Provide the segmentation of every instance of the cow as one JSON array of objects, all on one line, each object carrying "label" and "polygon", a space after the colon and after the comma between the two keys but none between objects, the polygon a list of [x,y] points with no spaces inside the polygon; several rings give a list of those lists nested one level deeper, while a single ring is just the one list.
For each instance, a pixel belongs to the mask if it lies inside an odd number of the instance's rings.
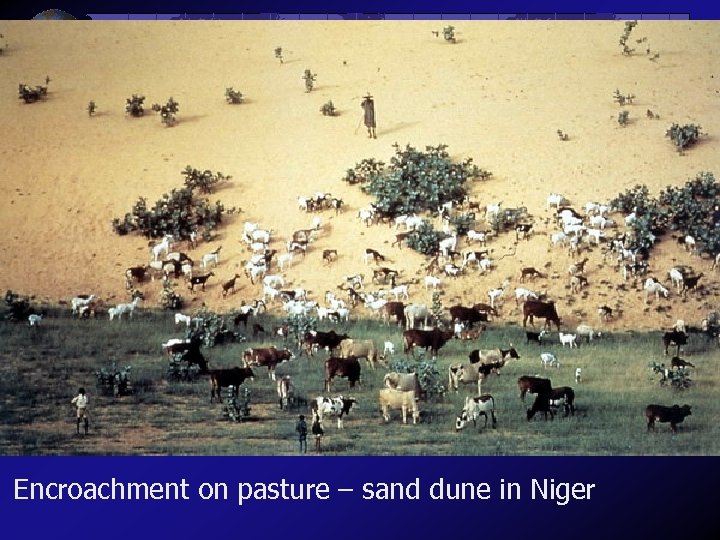
[{"label": "cow", "polygon": [[457,305],[449,308],[452,323],[453,322],[460,321],[468,323],[468,327],[472,328],[473,323],[478,322],[488,322],[488,317],[487,313],[479,311],[473,308],[469,308]]},{"label": "cow", "polygon": [[379,357],[377,348],[373,340],[362,340],[344,339],[339,343],[340,357],[345,358],[352,357],[361,358],[365,358],[372,369],[374,369]]},{"label": "cow", "polygon": [[269,376],[272,380],[276,380],[275,371],[277,364],[295,359],[295,355],[287,349],[278,350],[273,346],[266,348],[249,348],[244,351],[243,355],[243,359],[245,363],[245,367],[259,366],[263,366],[267,367]]},{"label": "cow", "polygon": [[571,414],[574,416],[575,412],[575,403],[574,401],[575,397],[574,390],[570,387],[558,387],[552,389],[550,395],[550,407],[556,409],[562,406],[565,412],[564,416],[566,417]]},{"label": "cow", "polygon": [[685,332],[681,332],[673,330],[664,333],[662,338],[664,346],[664,350],[666,357],[668,354],[668,349],[671,344],[675,344],[677,348],[676,356],[679,356],[680,352],[680,346],[687,344],[687,335]]},{"label": "cow", "polygon": [[415,328],[416,321],[423,319],[426,326],[429,314],[428,307],[424,304],[411,304],[404,307],[404,312],[405,316],[406,328],[411,329]]},{"label": "cow", "polygon": [[525,396],[528,392],[535,394],[550,394],[552,389],[551,380],[533,376],[521,376],[517,381],[518,386],[520,393],[520,397],[523,402],[525,401]]},{"label": "cow", "polygon": [[337,429],[344,429],[343,417],[349,414],[352,408],[357,402],[355,398],[346,398],[341,395],[336,397],[327,397],[319,396],[311,401],[311,409],[314,418],[316,415],[321,425],[325,415],[333,415],[337,417]]},{"label": "cow", "polygon": [[523,305],[523,326],[525,327],[529,317],[530,324],[534,326],[534,317],[544,318],[546,321],[546,327],[550,325],[553,321],[556,325],[559,332],[561,324],[561,322],[555,307],[555,302],[545,302],[537,300],[527,300]]},{"label": "cow", "polygon": [[279,401],[280,409],[283,410],[288,410],[295,399],[295,387],[290,375],[285,375],[276,380],[276,389]]},{"label": "cow", "polygon": [[484,394],[476,397],[467,396],[464,407],[460,415],[456,417],[456,432],[462,430],[468,421],[472,420],[474,427],[477,427],[477,418],[482,415],[485,421],[484,428],[487,428],[488,413],[490,413],[492,420],[492,425],[493,429],[497,427],[497,422],[495,412],[495,404],[493,396],[489,394]]},{"label": "cow", "polygon": [[480,363],[468,364],[455,363],[450,365],[448,369],[448,388],[458,391],[460,383],[465,384],[470,384],[477,383],[478,387],[478,394],[482,394],[482,382],[486,377],[492,373],[499,375],[500,368],[504,367],[505,361],[501,360],[502,361],[485,364]]},{"label": "cow", "polygon": [[385,422],[389,422],[390,418],[389,413],[389,408],[401,408],[402,411],[403,423],[407,423],[407,412],[410,408],[413,418],[413,423],[416,424],[419,419],[419,408],[413,391],[401,391],[388,388],[383,388],[379,390],[379,402],[383,417]]},{"label": "cow", "polygon": [[537,412],[543,412],[545,416],[545,420],[547,420],[547,415],[550,414],[551,422],[554,418],[554,413],[551,405],[551,401],[548,393],[539,393],[536,398],[531,408],[527,410],[527,419],[528,421],[532,420]]},{"label": "cow", "polygon": [[221,390],[222,387],[234,386],[234,391],[236,398],[239,394],[239,386],[247,379],[254,380],[254,374],[250,367],[236,367],[227,369],[215,369],[210,371],[211,389],[211,404],[216,396],[218,401],[222,403]]},{"label": "cow", "polygon": [[504,360],[508,358],[513,359],[519,359],[520,357],[516,350],[511,344],[510,348],[505,350],[501,349],[481,350],[477,349],[472,351],[469,355],[469,360],[471,364],[481,363],[482,364],[488,364]]},{"label": "cow", "polygon": [[646,407],[645,414],[647,421],[647,428],[648,432],[652,429],[653,433],[655,430],[655,422],[670,423],[671,430],[673,434],[677,434],[677,424],[683,422],[686,416],[691,415],[691,406],[686,404],[681,407],[675,404],[671,407],[651,404]]},{"label": "cow", "polygon": [[405,306],[402,302],[396,301],[392,301],[386,303],[381,309],[382,320],[389,325],[390,321],[394,319],[397,321],[398,326],[404,327],[405,323]]},{"label": "cow", "polygon": [[407,330],[403,332],[404,352],[407,354],[412,353],[414,358],[414,348],[416,345],[425,349],[426,352],[429,347],[433,358],[436,358],[439,350],[443,346],[454,336],[453,330],[443,331],[436,328],[430,331],[422,330]]},{"label": "cow", "polygon": [[498,316],[498,313],[496,309],[490,305],[486,303],[477,303],[473,305],[473,309],[479,312],[494,316]]},{"label": "cow", "polygon": [[332,380],[336,377],[342,377],[347,378],[350,388],[354,387],[356,383],[360,381],[361,368],[359,360],[355,357],[342,358],[330,356],[325,362],[325,390],[329,392]]},{"label": "cow", "polygon": [[390,372],[385,375],[383,382],[385,387],[395,390],[402,391],[414,391],[416,400],[420,399],[421,395],[421,388],[418,375],[417,373],[406,373]]},{"label": "cow", "polygon": [[309,356],[313,356],[313,349],[314,347],[326,349],[331,353],[336,349],[343,340],[348,339],[348,335],[346,333],[338,334],[333,330],[328,332],[316,331],[307,332],[304,336],[303,341],[303,349]]}]

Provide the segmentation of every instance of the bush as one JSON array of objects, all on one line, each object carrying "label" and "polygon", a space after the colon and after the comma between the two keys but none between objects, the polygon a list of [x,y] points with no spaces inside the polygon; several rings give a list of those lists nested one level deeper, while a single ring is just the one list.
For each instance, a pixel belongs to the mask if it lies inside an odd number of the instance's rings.
[{"label": "bush", "polygon": [[699,139],[701,126],[693,124],[689,124],[682,126],[678,124],[673,124],[666,132],[665,136],[670,138],[672,142],[676,145],[678,152],[682,153],[684,149],[695,143]]},{"label": "bush", "polygon": [[434,256],[439,250],[439,242],[445,237],[444,233],[434,230],[433,226],[429,221],[423,220],[422,224],[414,230],[410,232],[406,240],[408,247],[426,255]]},{"label": "bush", "polygon": [[426,361],[424,360],[416,362],[403,358],[394,359],[390,364],[390,371],[401,373],[417,373],[421,390],[429,399],[444,395],[446,388],[441,382],[440,373],[435,362]]}]

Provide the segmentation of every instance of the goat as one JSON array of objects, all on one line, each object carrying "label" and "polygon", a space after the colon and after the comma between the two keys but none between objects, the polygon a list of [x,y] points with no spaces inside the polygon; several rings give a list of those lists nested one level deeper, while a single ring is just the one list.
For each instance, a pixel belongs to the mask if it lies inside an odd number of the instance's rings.
[{"label": "goat", "polygon": [[196,276],[188,278],[188,288],[194,292],[194,285],[201,285],[204,292],[205,288],[205,284],[210,277],[216,275],[212,272],[202,276]]},{"label": "goat", "polygon": [[568,274],[572,276],[572,275],[583,274],[584,272],[585,266],[589,259],[587,257],[582,260],[576,261],[568,267]]},{"label": "goat", "polygon": [[549,333],[545,330],[541,330],[540,332],[526,331],[526,343],[535,342],[541,344],[543,337]]},{"label": "goat", "polygon": [[705,274],[701,273],[696,276],[689,276],[684,279],[683,286],[681,292],[684,296],[689,290],[696,290],[698,286],[698,282]]},{"label": "goat", "polygon": [[278,256],[277,262],[278,266],[281,271],[285,269],[285,266],[290,267],[292,263],[294,255],[293,253],[286,253]]},{"label": "goat", "polygon": [[323,264],[324,263],[330,264],[336,260],[337,260],[338,256],[337,249],[324,249],[322,255]]},{"label": "goat", "polygon": [[535,277],[546,278],[547,274],[542,273],[533,267],[525,267],[521,269],[520,282],[524,282],[526,278],[530,277],[534,279]]},{"label": "goat", "polygon": [[180,323],[185,323],[188,328],[191,326],[192,318],[190,315],[185,315],[181,313],[176,313],[174,317],[175,323],[175,325],[182,324]]},{"label": "goat", "polygon": [[235,289],[235,285],[236,281],[240,276],[236,273],[234,277],[222,284],[222,296],[226,296],[231,291],[234,295]]},{"label": "goat", "polygon": [[484,232],[480,232],[473,230],[469,230],[467,233],[468,242],[473,242],[478,241],[484,247],[486,244],[487,234]]},{"label": "goat", "polygon": [[424,279],[425,287],[427,290],[430,286],[431,287],[435,290],[441,285],[441,279],[433,276],[426,276]]},{"label": "goat", "polygon": [[376,264],[380,262],[385,262],[387,259],[376,250],[370,248],[366,248],[363,257],[364,263],[368,264],[371,257]]},{"label": "goat", "polygon": [[28,317],[28,322],[31,327],[35,327],[39,326],[39,322],[42,320],[43,316],[42,314],[30,314]]},{"label": "goat", "polygon": [[579,275],[573,275],[570,279],[570,284],[571,292],[574,294],[578,293],[581,289],[589,283],[586,277]]},{"label": "goat", "polygon": [[554,207],[558,208],[563,204],[567,203],[566,199],[562,194],[551,193],[547,198],[546,204],[546,208],[549,209],[554,206]]},{"label": "goat", "polygon": [[170,245],[172,241],[172,235],[165,235],[162,241],[151,246],[151,251],[153,255],[153,258],[156,262],[159,258],[160,254],[164,252],[165,254],[169,254]]},{"label": "goat", "polygon": [[544,369],[545,368],[554,364],[556,368],[560,368],[560,364],[557,358],[553,353],[547,352],[543,352],[540,356],[541,361]]},{"label": "goat", "polygon": [[598,307],[598,315],[601,320],[606,321],[612,318],[613,316],[613,309],[606,305],[603,305]]},{"label": "goat", "polygon": [[213,262],[217,266],[219,258],[219,253],[222,246],[219,246],[217,249],[210,253],[204,255],[202,259],[203,268],[206,268],[208,263]]},{"label": "goat", "polygon": [[119,321],[124,313],[129,313],[131,318],[137,305],[141,301],[141,297],[135,297],[131,303],[118,304],[117,306],[113,307],[108,310],[109,318],[112,321],[116,315]]},{"label": "goat", "polygon": [[571,348],[575,347],[576,348],[578,347],[577,342],[577,334],[565,334],[559,331],[559,338],[560,342],[564,348],[567,343]]}]

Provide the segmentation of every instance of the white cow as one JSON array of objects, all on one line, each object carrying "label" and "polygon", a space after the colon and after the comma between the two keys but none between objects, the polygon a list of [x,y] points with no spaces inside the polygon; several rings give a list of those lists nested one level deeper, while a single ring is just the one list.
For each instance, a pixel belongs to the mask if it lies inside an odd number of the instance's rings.
[{"label": "white cow", "polygon": [[492,421],[492,427],[495,428],[497,424],[495,413],[495,404],[493,396],[489,394],[485,394],[475,397],[467,396],[465,402],[464,407],[460,415],[456,417],[456,431],[462,430],[471,419],[475,428],[477,425],[477,420],[480,416],[484,416],[485,422],[483,427],[487,427],[488,414],[490,414]]},{"label": "white cow", "polygon": [[337,418],[337,425],[338,429],[344,429],[343,416],[348,415],[353,407],[358,401],[353,398],[346,398],[341,395],[336,397],[326,397],[320,396],[311,401],[311,408],[313,415],[317,415],[322,426],[324,415],[335,415]]}]

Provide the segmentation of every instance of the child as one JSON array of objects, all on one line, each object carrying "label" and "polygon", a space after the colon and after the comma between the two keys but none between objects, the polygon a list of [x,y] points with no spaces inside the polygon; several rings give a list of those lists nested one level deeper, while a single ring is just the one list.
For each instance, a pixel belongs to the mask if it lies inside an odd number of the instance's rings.
[{"label": "child", "polygon": [[307,449],[307,426],[304,415],[299,415],[299,419],[297,423],[295,429],[298,434],[299,439],[299,449],[301,453],[306,453]]},{"label": "child", "polygon": [[87,410],[88,398],[83,387],[80,387],[77,396],[71,400],[71,403],[76,405],[77,409],[77,433],[80,434],[80,428],[81,420],[84,420],[84,432],[87,436],[89,423]]}]

